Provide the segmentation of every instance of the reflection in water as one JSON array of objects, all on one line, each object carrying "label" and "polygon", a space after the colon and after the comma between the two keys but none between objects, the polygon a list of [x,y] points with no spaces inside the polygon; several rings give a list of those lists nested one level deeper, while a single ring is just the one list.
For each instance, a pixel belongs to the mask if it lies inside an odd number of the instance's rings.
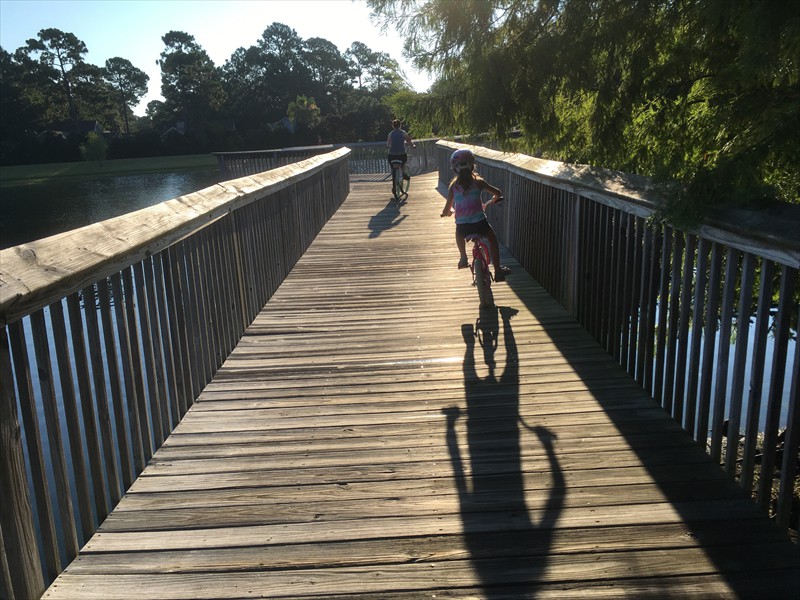
[{"label": "reflection in water", "polygon": [[53,181],[40,184],[3,187],[0,205],[0,248],[6,248],[80,227],[138,210],[209,186],[220,181],[218,169],[197,171],[143,174],[97,178],[92,180],[64,181]]},{"label": "reflection in water", "polygon": [[[500,333],[497,307],[482,310],[475,331],[471,325],[461,326],[466,348],[463,368],[466,399],[466,432],[469,465],[465,465],[455,430],[462,411],[456,407],[444,409],[447,420],[447,442],[458,492],[465,543],[486,598],[507,597],[508,588],[500,592],[497,586],[512,586],[516,598],[532,598],[545,571],[555,525],[565,499],[565,481],[554,451],[554,435],[546,427],[529,427],[522,422],[519,412],[519,365],[516,345],[510,321],[517,311],[507,307],[500,308],[506,360],[505,368],[498,377],[495,353]],[[522,444],[530,440],[542,448],[550,467],[551,479],[544,507],[535,507],[539,516],[535,523],[527,505],[522,463]],[[475,364],[475,342],[476,336],[483,350],[483,359],[490,373],[484,379],[478,376]]]}]

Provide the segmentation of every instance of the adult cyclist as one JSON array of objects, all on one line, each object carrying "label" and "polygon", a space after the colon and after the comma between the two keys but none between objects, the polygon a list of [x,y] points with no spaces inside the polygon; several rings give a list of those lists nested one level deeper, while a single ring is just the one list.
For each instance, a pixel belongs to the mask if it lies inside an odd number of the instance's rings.
[{"label": "adult cyclist", "polygon": [[[392,121],[393,130],[388,135],[387,139],[388,159],[390,174],[393,175],[392,166],[392,161],[401,160],[404,168],[407,161],[406,145],[415,148],[412,138],[407,132],[401,129],[401,122],[398,118]],[[392,175],[392,193],[395,194],[395,181]],[[408,177],[407,176],[404,169],[404,177]]]}]

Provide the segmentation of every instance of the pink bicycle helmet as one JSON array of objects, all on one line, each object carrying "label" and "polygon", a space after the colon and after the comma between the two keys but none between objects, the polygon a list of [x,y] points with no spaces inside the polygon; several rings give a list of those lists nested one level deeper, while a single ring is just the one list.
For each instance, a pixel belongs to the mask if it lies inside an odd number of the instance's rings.
[{"label": "pink bicycle helmet", "polygon": [[451,166],[455,173],[459,173],[464,170],[474,168],[475,160],[474,154],[469,149],[459,149],[452,153],[450,160]]}]

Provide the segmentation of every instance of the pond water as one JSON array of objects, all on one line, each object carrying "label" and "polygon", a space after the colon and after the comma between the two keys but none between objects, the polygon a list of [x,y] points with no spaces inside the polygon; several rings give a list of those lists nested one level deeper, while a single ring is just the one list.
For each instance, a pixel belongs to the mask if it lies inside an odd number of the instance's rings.
[{"label": "pond water", "polygon": [[212,185],[222,180],[219,171],[215,168],[208,170],[143,174],[119,176],[108,176],[90,180],[56,181],[33,185],[8,186],[0,189],[0,249],[6,248],[91,224],[150,206]]}]

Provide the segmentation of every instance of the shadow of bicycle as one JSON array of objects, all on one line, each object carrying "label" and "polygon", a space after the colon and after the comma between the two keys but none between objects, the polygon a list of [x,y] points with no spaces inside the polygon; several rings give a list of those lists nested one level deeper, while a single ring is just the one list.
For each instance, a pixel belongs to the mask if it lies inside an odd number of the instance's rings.
[{"label": "shadow of bicycle", "polygon": [[401,215],[400,208],[406,201],[399,202],[392,198],[379,212],[370,218],[368,225],[370,231],[369,238],[372,239],[376,238],[384,232],[400,225],[407,217],[407,215]]},{"label": "shadow of bicycle", "polygon": [[[466,346],[463,366],[466,408],[465,432],[459,428],[462,415],[458,407],[444,408],[447,425],[446,437],[460,503],[460,513],[466,547],[487,599],[507,597],[510,586],[515,597],[532,598],[546,569],[555,524],[562,509],[566,494],[565,480],[554,451],[555,436],[545,427],[529,426],[522,420],[519,410],[519,358],[510,319],[518,312],[510,307],[482,308],[476,325],[462,325],[462,333]],[[526,485],[523,466],[523,447],[527,455],[544,454],[549,467],[540,477],[548,478],[536,486],[544,496],[533,509],[526,504]],[[504,340],[505,364],[499,373],[496,357],[500,336]],[[481,347],[483,360],[482,371],[489,371],[485,377],[479,376],[476,361],[476,345]],[[466,447],[458,441],[466,437]]]}]

